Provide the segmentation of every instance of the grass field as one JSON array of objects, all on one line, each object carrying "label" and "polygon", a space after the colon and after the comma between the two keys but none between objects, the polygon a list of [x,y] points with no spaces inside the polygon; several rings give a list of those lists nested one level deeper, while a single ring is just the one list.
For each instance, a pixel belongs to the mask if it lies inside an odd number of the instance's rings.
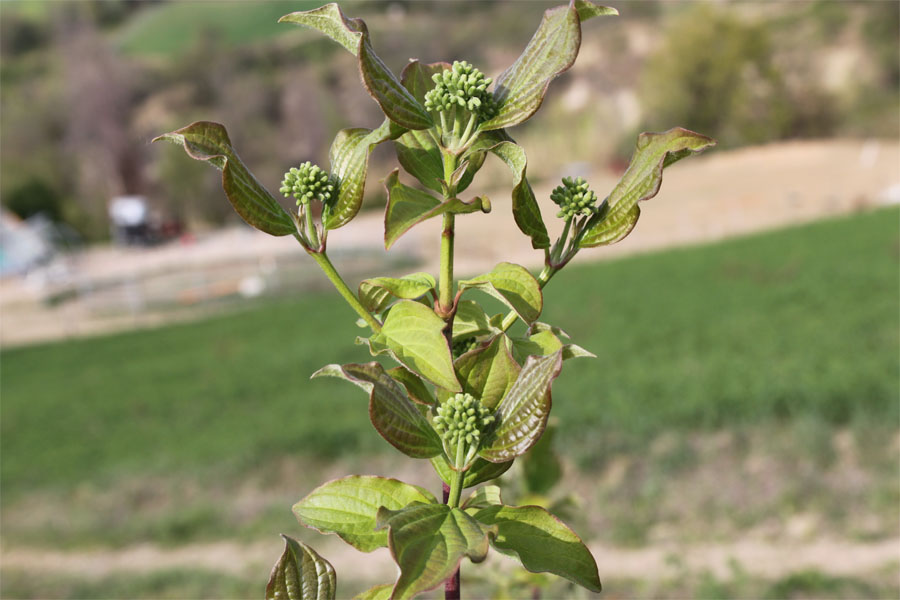
[{"label": "grass field", "polygon": [[[544,319],[575,333],[575,341],[598,354],[598,359],[571,361],[554,387],[554,414],[560,419],[564,449],[574,451],[584,466],[595,464],[611,446],[634,444],[671,429],[708,430],[726,426],[803,419],[834,425],[898,425],[898,212],[891,209],[723,243],[570,268],[548,286]],[[325,363],[368,360],[365,350],[351,342],[358,333],[348,308],[328,296],[312,296],[250,309],[237,315],[146,331],[3,351],[2,489],[5,499],[40,489],[70,489],[86,482],[101,485],[124,475],[243,471],[281,456],[331,457],[389,450],[367,422],[362,393],[335,380],[308,380],[308,375]]]},{"label": "grass field", "polygon": [[[548,286],[546,320],[564,327],[599,359],[568,362],[553,391],[558,448],[572,458],[561,493],[575,493],[585,509],[572,525],[595,541],[617,548],[647,548],[669,539],[683,544],[740,543],[741,539],[810,541],[822,537],[860,544],[883,542],[898,531],[898,330],[898,210],[894,208],[726,242],[569,268]],[[393,474],[434,488],[428,465],[397,456],[367,423],[364,394],[338,380],[307,380],[324,363],[369,360],[366,351],[350,342],[359,333],[350,310],[330,296],[312,295],[293,301],[264,303],[229,316],[146,331],[2,351],[2,409],[0,467],[3,543],[8,552],[20,547],[77,553],[152,543],[168,548],[219,541],[256,544],[284,531],[321,547],[328,541],[299,527],[287,507],[319,482],[349,472]],[[600,570],[613,597],[896,597],[896,567],[837,576],[828,570],[790,570],[770,579],[748,574],[738,564],[729,577],[684,569],[645,581]],[[46,571],[40,577],[4,566],[0,596],[21,598],[184,597],[249,597],[260,593],[261,569],[223,573],[187,566],[133,574],[101,571],[96,574]],[[354,579],[343,563],[343,594],[376,583]]]}]

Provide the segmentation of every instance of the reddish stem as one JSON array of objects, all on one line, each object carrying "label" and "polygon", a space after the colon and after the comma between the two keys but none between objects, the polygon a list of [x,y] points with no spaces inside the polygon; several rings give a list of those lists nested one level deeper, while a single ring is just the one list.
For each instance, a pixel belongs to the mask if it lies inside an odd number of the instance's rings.
[{"label": "reddish stem", "polygon": [[[458,568],[453,574],[445,583],[445,600],[460,600],[460,569]],[[447,483],[443,483],[442,488],[444,505],[449,501],[450,486]]]}]

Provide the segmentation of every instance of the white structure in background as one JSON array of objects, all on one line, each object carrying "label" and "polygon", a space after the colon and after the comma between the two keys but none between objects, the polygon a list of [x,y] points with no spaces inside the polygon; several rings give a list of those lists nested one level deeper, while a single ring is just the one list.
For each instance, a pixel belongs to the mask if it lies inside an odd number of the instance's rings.
[{"label": "white structure in background", "polygon": [[19,275],[29,272],[42,265],[49,263],[56,254],[52,221],[41,215],[36,215],[26,220],[22,220],[10,212],[3,210],[0,214],[0,276]]},{"label": "white structure in background", "polygon": [[118,244],[149,243],[151,234],[149,206],[145,197],[136,195],[125,195],[112,198],[108,205],[108,212],[110,220],[110,234],[114,242]]}]

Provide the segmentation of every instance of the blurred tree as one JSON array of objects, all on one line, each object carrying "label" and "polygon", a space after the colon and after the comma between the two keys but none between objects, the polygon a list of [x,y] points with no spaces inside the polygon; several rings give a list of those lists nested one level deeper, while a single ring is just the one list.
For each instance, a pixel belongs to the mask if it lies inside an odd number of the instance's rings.
[{"label": "blurred tree", "polygon": [[3,195],[3,204],[12,212],[23,219],[38,214],[42,214],[58,222],[62,216],[62,199],[58,191],[42,179],[31,177],[21,184],[13,188]]},{"label": "blurred tree", "polygon": [[782,137],[791,129],[791,107],[781,75],[773,62],[773,53],[769,38],[763,26],[745,22],[708,4],[700,4],[687,8],[673,19],[657,52],[649,58],[641,85],[641,95],[646,114],[652,115],[651,128],[660,129],[677,122],[691,129],[707,132],[718,138],[722,144],[758,143]]}]

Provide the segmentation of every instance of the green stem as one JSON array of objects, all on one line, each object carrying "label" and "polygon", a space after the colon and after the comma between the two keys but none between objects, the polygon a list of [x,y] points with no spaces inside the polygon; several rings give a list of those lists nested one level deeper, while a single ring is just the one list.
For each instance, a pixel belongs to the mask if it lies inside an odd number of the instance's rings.
[{"label": "green stem", "polygon": [[[447,505],[452,508],[458,508],[462,491],[462,484],[465,473],[461,470],[452,471],[450,492],[448,496]],[[456,461],[454,466],[458,469],[461,469],[463,465],[465,456],[465,445],[461,439],[457,443]]]},{"label": "green stem", "polygon": [[306,235],[313,249],[319,249],[320,244],[318,232],[312,217],[311,205],[307,204],[303,206],[303,211],[305,216],[306,228],[307,232]]},{"label": "green stem", "polygon": [[[439,306],[443,312],[449,312],[452,306],[453,300],[454,237],[455,233],[455,215],[451,213],[444,213],[443,222],[440,253],[439,296]],[[452,175],[456,168],[457,157],[449,152],[443,152],[444,178],[448,185],[447,193],[445,195],[445,200],[455,197],[455,185],[450,184]]]},{"label": "green stem", "polygon": [[367,323],[375,333],[380,332],[382,326],[377,319],[365,309],[354,294],[340,276],[329,259],[324,251],[322,252],[310,252],[310,254],[333,284],[337,290],[348,303]]}]

